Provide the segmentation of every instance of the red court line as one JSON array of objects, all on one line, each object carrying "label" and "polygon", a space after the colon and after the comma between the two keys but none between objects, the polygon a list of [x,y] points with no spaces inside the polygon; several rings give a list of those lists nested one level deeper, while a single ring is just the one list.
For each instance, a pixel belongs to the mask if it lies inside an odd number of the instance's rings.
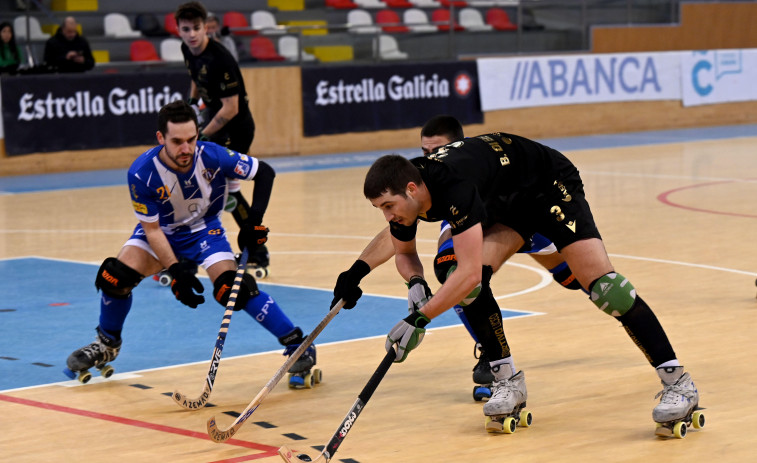
[{"label": "red court line", "polygon": [[727,180],[723,181],[718,181],[696,184],[669,190],[658,195],[657,199],[663,203],[670,206],[692,211],[731,216],[757,218],[757,215],[749,214],[736,213],[698,208],[687,206],[673,202],[668,198],[671,194],[688,189],[697,188],[728,183],[735,183],[731,180]]},{"label": "red court line", "polygon": [[[0,394],[0,400],[13,403],[50,410],[132,426],[147,429],[211,441],[210,437],[205,433],[193,431],[137,420],[106,414],[47,403]],[[245,461],[276,456],[278,449],[274,447],[266,445],[234,439],[230,439],[224,443],[227,444],[251,449],[260,450],[262,453],[224,460],[220,460],[214,463],[228,463]]]}]

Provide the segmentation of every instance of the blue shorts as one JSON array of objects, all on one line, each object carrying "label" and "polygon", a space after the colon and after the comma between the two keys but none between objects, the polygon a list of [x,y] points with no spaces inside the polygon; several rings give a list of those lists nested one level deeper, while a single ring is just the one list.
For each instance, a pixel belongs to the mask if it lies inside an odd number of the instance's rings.
[{"label": "blue shorts", "polygon": [[[557,252],[555,245],[548,238],[538,233],[534,233],[530,239],[525,242],[524,246],[517,251],[518,253],[535,254],[551,254]],[[439,246],[438,253],[453,247],[453,243],[452,239],[448,239]],[[444,219],[441,223],[441,229],[440,234],[450,227],[447,221]]]},{"label": "blue shorts", "polygon": [[[185,231],[178,231],[166,236],[177,258],[183,258],[191,260],[206,269],[219,261],[228,260],[235,260],[229,241],[219,219],[209,220],[206,227],[195,232]],[[144,250],[157,259],[156,255],[149,244],[140,223],[135,228],[133,233],[124,246],[135,246]]]}]

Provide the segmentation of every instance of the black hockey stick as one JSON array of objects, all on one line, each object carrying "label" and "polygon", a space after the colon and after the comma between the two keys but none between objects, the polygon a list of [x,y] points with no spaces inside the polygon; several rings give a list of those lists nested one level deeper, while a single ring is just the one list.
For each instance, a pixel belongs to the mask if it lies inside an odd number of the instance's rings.
[{"label": "black hockey stick", "polygon": [[233,436],[258,407],[271,391],[310,345],[325,327],[336,315],[344,305],[344,300],[340,299],[336,305],[332,308],[326,316],[309,334],[281,367],[277,371],[245,409],[228,428],[222,430],[218,428],[214,415],[207,422],[207,431],[211,439],[218,443],[224,442]]},{"label": "black hockey stick", "polygon": [[191,399],[177,390],[171,396],[178,405],[189,410],[196,410],[204,407],[207,403],[213,388],[230,322],[246,268],[249,255],[249,251],[246,247],[241,254],[236,273],[217,338],[213,352],[209,369],[203,389],[199,397],[195,399]]},{"label": "black hockey stick", "polygon": [[302,454],[295,455],[286,445],[281,447],[278,452],[281,457],[288,463],[313,461],[314,463],[330,461],[354,424],[355,422],[396,358],[396,351],[392,347],[388,352],[359,395],[358,398],[330,440],[321,453],[315,460],[311,460],[309,456]]}]

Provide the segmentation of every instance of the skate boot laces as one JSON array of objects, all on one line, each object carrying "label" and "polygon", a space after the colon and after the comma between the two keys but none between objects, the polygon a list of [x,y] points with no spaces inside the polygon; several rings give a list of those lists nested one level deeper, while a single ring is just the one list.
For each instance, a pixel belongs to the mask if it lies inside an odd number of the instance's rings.
[{"label": "skate boot laces", "polygon": [[686,373],[673,384],[667,384],[663,383],[663,390],[656,394],[655,399],[661,397],[660,401],[660,405],[676,405],[683,402],[694,402],[696,405],[698,393],[688,373]]}]

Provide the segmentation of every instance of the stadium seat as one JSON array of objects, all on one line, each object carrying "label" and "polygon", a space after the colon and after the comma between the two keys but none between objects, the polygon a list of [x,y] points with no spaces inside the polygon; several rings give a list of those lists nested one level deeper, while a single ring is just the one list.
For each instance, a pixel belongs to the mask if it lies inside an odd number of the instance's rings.
[{"label": "stadium seat", "polygon": [[486,24],[492,25],[495,30],[503,31],[510,30],[517,30],[517,25],[511,22],[510,18],[507,12],[500,8],[492,8],[486,11]]},{"label": "stadium seat", "polygon": [[161,60],[152,42],[142,39],[137,39],[132,42],[130,46],[130,57],[131,61],[159,61]]},{"label": "stadium seat", "polygon": [[357,4],[358,8],[371,8],[369,9],[378,8],[386,8],[386,4],[379,0],[352,0]]},{"label": "stadium seat", "polygon": [[[257,31],[251,30],[250,25],[247,20],[245,15],[237,11],[229,11],[223,14],[222,25],[228,27],[231,31],[232,35],[242,36],[257,35]],[[234,29],[248,29],[246,30],[232,30]]]},{"label": "stadium seat", "polygon": [[435,32],[438,30],[436,26],[429,23],[428,17],[424,11],[418,8],[411,8],[403,12],[403,21],[412,32]]},{"label": "stadium seat", "polygon": [[326,7],[337,9],[351,9],[358,8],[358,5],[351,0],[325,0]]},{"label": "stadium seat", "polygon": [[285,29],[279,27],[272,12],[265,10],[258,10],[251,13],[251,19],[250,24],[253,29],[263,34],[282,34],[287,33]]},{"label": "stadium seat", "polygon": [[[278,43],[278,53],[288,61],[298,61],[298,58],[302,61],[315,61],[317,57],[299,48],[299,42],[296,36],[286,35],[279,38]],[[299,58],[298,57],[299,52]]]},{"label": "stadium seat", "polygon": [[467,1],[463,0],[439,0],[440,3],[442,7],[448,8],[452,6],[456,8],[462,8],[468,6],[468,5]]},{"label": "stadium seat", "polygon": [[383,31],[389,33],[405,33],[410,31],[404,24],[403,26],[399,14],[393,10],[386,9],[376,12],[376,24],[381,26]]},{"label": "stadium seat", "polygon": [[414,4],[414,6],[422,8],[438,8],[442,5],[436,0],[409,0],[410,2]]},{"label": "stadium seat", "polygon": [[178,28],[174,15],[174,13],[168,13],[164,15],[164,29],[170,34],[179,37]]},{"label": "stadium seat", "polygon": [[384,0],[384,2],[388,8],[410,8],[414,7],[413,3],[412,3],[407,0]]},{"label": "stadium seat", "polygon": [[397,40],[391,36],[383,34],[379,36],[379,54],[380,58],[385,60],[406,59],[408,58],[408,54],[399,50],[399,46]]},{"label": "stadium seat", "polygon": [[372,16],[366,10],[360,9],[353,9],[348,12],[347,16],[347,20],[349,32],[355,33],[368,34],[375,33],[379,30],[373,23]]},{"label": "stadium seat", "polygon": [[143,36],[152,37],[164,37],[170,35],[163,27],[155,14],[151,13],[138,13],[135,18],[135,29],[141,32]]},{"label": "stadium seat", "polygon": [[[42,31],[39,20],[36,17],[30,16],[28,17],[29,23],[29,37],[31,40],[48,39],[50,35]],[[13,28],[17,39],[26,39],[27,35],[27,16],[17,16],[13,22]]]},{"label": "stadium seat", "polygon": [[131,38],[140,37],[141,35],[140,31],[134,30],[132,28],[129,19],[124,15],[120,13],[108,13],[103,17],[104,33],[105,37],[126,38]]},{"label": "stadium seat", "polygon": [[444,8],[440,8],[432,11],[431,18],[432,22],[437,26],[438,30],[443,31],[450,31],[450,23],[451,21],[455,31],[461,31],[465,29],[457,23],[454,19],[451,19],[450,10]]},{"label": "stadium seat", "polygon": [[160,56],[163,61],[172,62],[183,62],[184,58],[181,50],[182,40],[175,38],[164,38],[160,43]]},{"label": "stadium seat", "polygon": [[285,57],[282,56],[277,52],[273,42],[268,37],[260,36],[251,38],[250,43],[250,55],[254,58],[261,61],[284,61]]},{"label": "stadium seat", "polygon": [[474,8],[469,7],[465,7],[459,10],[459,24],[468,31],[492,31],[493,26],[484,22],[484,19],[480,11]]}]

